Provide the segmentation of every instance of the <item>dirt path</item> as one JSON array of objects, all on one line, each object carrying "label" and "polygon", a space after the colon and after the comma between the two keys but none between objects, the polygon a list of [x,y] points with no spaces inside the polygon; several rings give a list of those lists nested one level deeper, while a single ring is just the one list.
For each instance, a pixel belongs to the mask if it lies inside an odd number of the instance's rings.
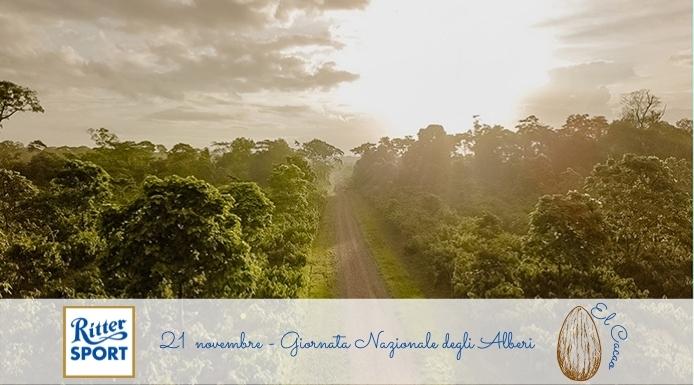
[{"label": "dirt path", "polygon": [[337,257],[337,274],[338,296],[342,298],[389,298],[385,284],[379,273],[377,265],[367,246],[356,218],[348,194],[338,190],[334,207],[335,213],[335,239],[337,243],[336,251]]},{"label": "dirt path", "polygon": [[[338,298],[390,298],[386,285],[380,274],[378,266],[368,247],[356,216],[352,201],[348,193],[337,190],[333,209],[335,233],[337,268],[337,290]],[[385,311],[378,303],[369,301],[373,305],[361,307],[359,313],[348,312],[344,317],[346,335],[354,335],[365,336],[366,324],[383,326],[387,325],[388,333],[392,336],[400,336],[404,335],[401,321],[393,313]],[[372,356],[355,364],[351,371],[354,383],[363,383],[369,379],[378,378],[384,379],[397,378],[418,378],[416,367],[409,357],[399,358],[399,364],[395,365],[379,366],[369,366],[364,362],[377,362],[383,358],[381,351],[373,350],[365,353]]]}]

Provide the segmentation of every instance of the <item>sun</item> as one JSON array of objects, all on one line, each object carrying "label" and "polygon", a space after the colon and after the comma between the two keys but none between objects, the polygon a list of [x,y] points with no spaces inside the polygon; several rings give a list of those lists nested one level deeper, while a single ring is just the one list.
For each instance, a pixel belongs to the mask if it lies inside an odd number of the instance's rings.
[{"label": "sun", "polygon": [[518,117],[519,105],[524,95],[547,82],[547,71],[558,63],[552,56],[552,37],[543,29],[533,26],[546,15],[547,6],[544,1],[527,2],[507,1],[466,2],[462,1],[437,1],[434,8],[430,3],[418,1],[374,2],[362,13],[345,18],[333,31],[347,41],[346,47],[338,54],[338,64],[361,75],[358,81],[342,86],[336,93],[338,99],[358,110],[368,113],[380,119],[388,128],[388,134],[394,136],[410,134],[430,123],[441,123],[450,131],[460,131],[470,127],[473,115],[479,115],[486,121],[511,125]]}]

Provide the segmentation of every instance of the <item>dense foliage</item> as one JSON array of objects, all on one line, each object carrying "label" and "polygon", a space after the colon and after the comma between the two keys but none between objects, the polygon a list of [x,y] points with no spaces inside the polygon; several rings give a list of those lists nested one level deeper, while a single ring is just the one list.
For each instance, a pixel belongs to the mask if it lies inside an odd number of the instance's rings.
[{"label": "dense foliage", "polygon": [[374,205],[402,238],[408,255],[426,269],[435,283],[455,297],[692,297],[692,120],[682,120],[673,125],[663,121],[658,99],[646,91],[639,91],[625,96],[623,117],[610,123],[603,117],[572,114],[561,128],[555,129],[530,116],[520,121],[514,131],[476,122],[470,131],[450,135],[438,124],[420,130],[416,138],[382,138],[377,144],[367,143],[351,150],[359,156],[351,185]]},{"label": "dense foliage", "polygon": [[316,140],[291,147],[283,140],[254,141],[241,137],[229,143],[218,143],[210,150],[179,144],[170,149],[148,142],[122,141],[106,129],[90,130],[95,148],[49,148],[37,141],[26,146],[12,142],[0,142],[0,297],[65,297],[212,298],[295,297],[304,283],[303,269],[317,228],[331,168],[339,162],[342,152],[329,144]]}]

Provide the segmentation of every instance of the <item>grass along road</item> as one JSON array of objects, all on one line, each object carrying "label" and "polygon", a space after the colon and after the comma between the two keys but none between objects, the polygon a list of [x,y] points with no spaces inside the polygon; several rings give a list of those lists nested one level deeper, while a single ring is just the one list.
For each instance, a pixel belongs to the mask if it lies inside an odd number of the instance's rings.
[{"label": "grass along road", "polygon": [[361,235],[364,239],[366,246],[376,265],[380,276],[384,282],[390,297],[395,298],[424,298],[425,295],[408,269],[403,258],[401,249],[390,235],[386,224],[368,204],[355,193],[345,192],[345,200],[347,200],[359,226]]},{"label": "grass along road", "polygon": [[375,258],[392,297],[397,298],[450,298],[451,294],[445,285],[435,285],[427,261],[405,252],[405,239],[384,220],[378,211],[356,193],[350,194],[355,212],[367,242],[368,246]]},{"label": "grass along road", "polygon": [[313,242],[312,248],[304,271],[307,279],[301,298],[333,298],[337,297],[336,286],[336,273],[337,266],[335,250],[336,246],[335,235],[334,214],[335,196],[329,196],[326,206],[322,215],[319,230]]}]

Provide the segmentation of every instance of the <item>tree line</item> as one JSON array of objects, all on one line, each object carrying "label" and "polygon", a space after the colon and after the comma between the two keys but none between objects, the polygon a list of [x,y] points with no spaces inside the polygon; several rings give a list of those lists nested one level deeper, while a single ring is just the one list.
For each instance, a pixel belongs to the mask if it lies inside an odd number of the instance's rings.
[{"label": "tree line", "polygon": [[115,134],[103,128],[90,131],[95,146],[48,148],[39,140],[26,145],[8,141],[0,142],[0,297],[97,298],[112,297],[159,298],[295,298],[304,284],[304,268],[325,199],[330,170],[340,162],[342,151],[320,140],[290,145],[282,139],[259,141],[242,138],[201,149],[180,143],[169,149],[148,141],[138,142],[120,140]]},{"label": "tree line", "polygon": [[451,296],[471,298],[518,297],[607,297],[614,298],[663,297],[692,297],[692,121],[684,118],[673,125],[663,120],[664,108],[658,98],[645,89],[624,96],[622,117],[610,122],[604,117],[581,114],[569,116],[561,128],[552,128],[533,116],[520,120],[514,131],[474,120],[473,128],[463,133],[449,134],[439,125],[431,125],[419,131],[416,137],[383,138],[377,143],[367,143],[351,150],[361,157],[355,165],[352,187],[369,200],[404,240],[406,253],[427,269],[431,280]]}]

